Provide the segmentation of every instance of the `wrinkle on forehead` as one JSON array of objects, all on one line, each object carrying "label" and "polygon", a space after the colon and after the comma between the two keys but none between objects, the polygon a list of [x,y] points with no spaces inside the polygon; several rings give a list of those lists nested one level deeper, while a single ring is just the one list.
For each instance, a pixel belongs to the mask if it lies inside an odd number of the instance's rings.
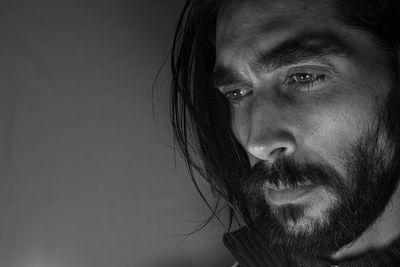
[{"label": "wrinkle on forehead", "polygon": [[246,36],[254,36],[259,35],[256,33],[284,30],[285,27],[289,27],[298,22],[301,18],[308,17],[307,20],[318,24],[320,19],[325,20],[328,16],[321,16],[321,12],[327,15],[334,15],[332,3],[333,0],[227,0],[223,2],[219,11],[217,23],[217,35],[219,40],[217,40],[220,44],[229,43],[234,40],[241,40],[246,39]]},{"label": "wrinkle on forehead", "polygon": [[296,12],[300,9],[305,11],[307,8],[307,0],[240,0],[225,0],[220,7],[218,17],[226,20],[230,20],[234,17],[243,23],[246,23],[246,21],[253,21],[255,15],[261,19],[262,18],[273,19],[281,15],[287,15],[291,13]]}]

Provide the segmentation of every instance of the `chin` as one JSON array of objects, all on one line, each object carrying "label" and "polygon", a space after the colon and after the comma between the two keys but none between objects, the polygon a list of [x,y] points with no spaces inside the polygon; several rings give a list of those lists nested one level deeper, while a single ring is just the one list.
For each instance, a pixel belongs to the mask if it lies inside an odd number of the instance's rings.
[{"label": "chin", "polygon": [[335,209],[338,199],[327,191],[324,191],[319,197],[315,197],[306,201],[291,203],[279,206],[270,206],[272,214],[289,235],[311,235],[317,229],[323,228],[332,223],[329,214],[331,210]]}]

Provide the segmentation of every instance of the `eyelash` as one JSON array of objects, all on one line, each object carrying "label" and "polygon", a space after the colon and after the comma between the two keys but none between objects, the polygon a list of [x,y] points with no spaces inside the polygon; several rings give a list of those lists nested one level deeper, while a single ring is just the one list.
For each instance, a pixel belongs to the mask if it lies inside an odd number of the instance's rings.
[{"label": "eyelash", "polygon": [[[297,86],[296,90],[301,91],[308,91],[314,86],[319,83],[324,81],[327,75],[323,74],[317,74],[310,72],[298,72],[300,73],[296,73],[289,75],[285,82],[285,85],[288,86],[292,85],[296,83],[298,85]],[[253,93],[251,89],[245,88],[238,88],[225,93],[225,97],[233,104],[236,104],[241,101],[245,98],[249,96]],[[307,81],[303,82],[299,81],[300,75],[310,75],[314,76],[311,81]],[[235,94],[239,94],[240,95],[235,95]]]},{"label": "eyelash", "polygon": [[[225,93],[224,95],[228,100],[230,102],[234,104],[238,102],[251,95],[252,95],[252,90],[250,89],[242,88],[238,88],[240,89],[235,89]],[[235,96],[235,94],[240,94],[239,96]]]},{"label": "eyelash", "polygon": [[[326,76],[325,74],[318,74],[310,72],[301,72],[290,75],[289,76],[285,83],[288,86],[296,83],[297,85],[297,90],[302,91],[308,91],[314,86],[320,82],[322,82],[325,80]],[[312,75],[313,77],[311,81],[307,81],[303,82],[299,81],[298,79],[300,75]]]}]

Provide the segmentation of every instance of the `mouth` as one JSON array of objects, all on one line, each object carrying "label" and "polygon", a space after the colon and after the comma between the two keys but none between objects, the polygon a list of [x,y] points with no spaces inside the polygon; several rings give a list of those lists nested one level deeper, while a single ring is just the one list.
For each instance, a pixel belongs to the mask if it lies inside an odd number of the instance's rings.
[{"label": "mouth", "polygon": [[314,184],[309,183],[305,183],[296,185],[284,185],[280,181],[278,185],[267,183],[264,185],[266,196],[265,195],[267,202],[273,205],[278,206],[293,203],[297,203],[306,198],[316,190],[318,186]]}]

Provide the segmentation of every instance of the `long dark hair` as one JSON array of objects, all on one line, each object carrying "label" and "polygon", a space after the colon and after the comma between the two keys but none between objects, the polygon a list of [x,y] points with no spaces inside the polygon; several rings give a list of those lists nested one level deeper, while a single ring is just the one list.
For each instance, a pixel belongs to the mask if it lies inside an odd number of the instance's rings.
[{"label": "long dark hair", "polygon": [[221,1],[211,0],[189,1],[185,5],[177,26],[171,54],[171,68],[173,76],[170,95],[170,114],[175,140],[186,163],[191,177],[204,200],[208,204],[207,200],[200,191],[195,178],[195,172],[199,173],[209,183],[214,194],[218,199],[216,207],[209,206],[215,216],[222,199],[228,207],[229,213],[229,226],[237,213],[233,212],[236,206],[241,211],[244,218],[248,217],[245,207],[241,207],[242,197],[236,185],[249,169],[249,163],[245,152],[236,140],[231,130],[229,106],[224,96],[211,86],[209,78],[213,70],[215,58],[215,28],[218,9]]},{"label": "long dark hair", "polygon": [[[242,194],[238,189],[238,185],[250,170],[250,165],[245,151],[235,138],[231,129],[230,107],[225,98],[209,83],[209,78],[213,70],[215,59],[215,37],[217,14],[222,0],[188,0],[184,7],[177,25],[171,53],[171,61],[172,79],[170,95],[170,115],[176,144],[185,160],[191,177],[200,194],[211,210],[213,215],[217,215],[219,201],[215,207],[211,207],[200,190],[195,178],[195,173],[199,173],[210,185],[218,200],[222,199],[229,210],[229,230],[233,219],[239,218],[247,224],[251,224],[250,215]],[[353,27],[357,27],[372,34],[384,51],[388,52],[393,64],[397,64],[397,54],[400,32],[396,30],[400,21],[399,0],[336,0],[334,4],[340,18],[347,24]]]}]

